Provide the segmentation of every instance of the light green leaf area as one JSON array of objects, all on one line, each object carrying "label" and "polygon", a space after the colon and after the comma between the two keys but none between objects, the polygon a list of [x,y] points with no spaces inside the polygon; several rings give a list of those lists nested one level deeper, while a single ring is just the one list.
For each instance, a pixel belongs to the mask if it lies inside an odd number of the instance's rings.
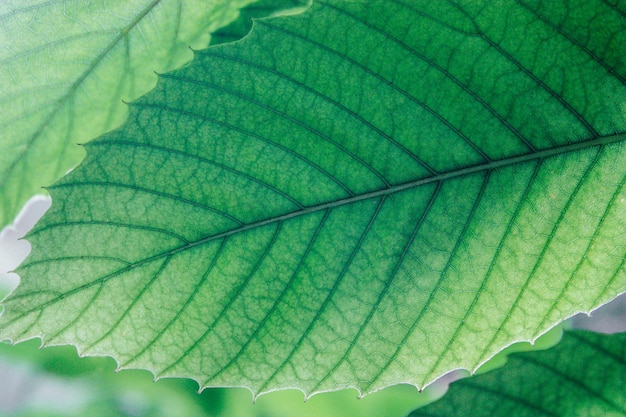
[{"label": "light green leaf area", "polygon": [[165,72],[179,67],[192,59],[193,53],[189,48],[206,48],[212,32],[236,19],[238,9],[254,0],[218,0],[214,1],[146,0],[79,1],[75,0],[13,0],[0,3],[0,150],[0,228],[10,223],[27,200],[55,181],[80,162],[85,152],[75,144],[85,142],[122,124],[129,111],[121,100],[133,100],[153,88],[157,79],[155,72]]},{"label": "light green leaf area", "polygon": [[532,352],[512,355],[504,368],[452,384],[444,398],[432,404],[414,411],[409,417],[464,416],[518,417],[529,416],[564,416],[609,417],[626,416],[626,333],[607,335],[585,332],[565,332],[562,342],[554,348],[543,352]]},{"label": "light green leaf area", "polygon": [[604,1],[576,1],[550,6],[542,2],[371,1],[318,1],[303,14],[260,21],[244,40],[198,52],[191,66],[162,76],[154,92],[131,104],[131,117],[126,126],[86,145],[88,156],[82,165],[51,188],[54,206],[30,235],[34,253],[19,270],[23,282],[4,303],[0,336],[15,341],[41,336],[45,344],[75,344],[83,355],[112,355],[122,368],[146,368],[160,377],[177,376],[195,378],[201,386],[245,386],[257,394],[281,388],[298,388],[308,394],[354,386],[364,394],[401,381],[423,387],[452,369],[475,369],[512,342],[531,341],[577,311],[590,311],[626,290],[626,195],[625,191],[626,157],[625,14]]}]

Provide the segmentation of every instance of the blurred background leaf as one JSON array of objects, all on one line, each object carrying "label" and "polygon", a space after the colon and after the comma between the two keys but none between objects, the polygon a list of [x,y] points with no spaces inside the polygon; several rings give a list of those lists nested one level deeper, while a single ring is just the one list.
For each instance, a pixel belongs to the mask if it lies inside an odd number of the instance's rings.
[{"label": "blurred background leaf", "polygon": [[510,356],[505,367],[492,372],[454,383],[445,398],[412,413],[410,417],[462,417],[466,416],[481,417],[533,417],[538,415],[555,416],[578,416],[593,417],[626,416],[626,333],[610,335],[579,331],[569,331],[564,333],[563,339],[556,347],[542,352],[518,353]]}]

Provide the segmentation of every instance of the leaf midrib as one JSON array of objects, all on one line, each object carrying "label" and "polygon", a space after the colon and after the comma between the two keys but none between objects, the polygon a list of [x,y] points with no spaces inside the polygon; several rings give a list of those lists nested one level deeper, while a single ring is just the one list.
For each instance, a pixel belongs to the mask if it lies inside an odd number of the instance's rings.
[{"label": "leaf midrib", "polygon": [[[261,227],[306,215],[347,205],[366,200],[378,198],[421,186],[486,171],[489,172],[501,168],[535,160],[541,160],[558,155],[578,151],[597,146],[609,145],[626,140],[626,132],[610,135],[602,136],[593,140],[578,142],[531,153],[511,157],[450,171],[386,188],[308,207],[252,223],[203,238],[176,248],[165,251],[128,265],[111,273],[69,291],[42,304],[39,308],[42,309],[66,297],[125,273],[136,268],[164,257],[170,257],[179,253],[210,242]],[[56,227],[52,224],[51,226],[33,231],[30,236],[49,228]],[[19,319],[24,315],[20,315],[7,322],[5,326]],[[64,186],[72,186],[72,184],[65,184]]]},{"label": "leaf midrib", "polygon": [[[321,211],[351,204],[364,200],[377,198],[425,185],[485,171],[490,171],[500,168],[530,161],[544,159],[561,154],[577,151],[598,146],[621,142],[626,140],[626,133],[602,136],[593,140],[574,143],[532,153],[520,155],[499,160],[453,170],[389,187],[308,207],[248,224],[214,235],[208,236],[185,245],[153,256],[132,264],[134,266],[139,266],[144,263],[166,256],[172,255],[184,250],[215,240],[260,227]],[[38,229],[31,234],[35,234],[45,229]],[[61,188],[61,184],[51,188]],[[64,186],[73,186],[70,182]]]}]

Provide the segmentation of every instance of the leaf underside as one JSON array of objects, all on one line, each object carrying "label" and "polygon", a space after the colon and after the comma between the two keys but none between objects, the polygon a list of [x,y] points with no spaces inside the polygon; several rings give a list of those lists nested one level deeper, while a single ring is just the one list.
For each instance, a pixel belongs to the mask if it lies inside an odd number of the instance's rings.
[{"label": "leaf underside", "polygon": [[608,417],[626,416],[626,334],[605,335],[582,332],[565,332],[562,342],[556,347],[547,351],[512,355],[504,368],[452,384],[447,394],[442,400],[413,412],[409,417],[466,416],[514,417],[535,416],[571,416]]},{"label": "leaf underside", "polygon": [[73,0],[46,1],[42,0],[11,0],[0,3],[0,135],[0,228],[10,223],[31,196],[43,193],[42,186],[48,186],[78,164],[85,154],[75,143],[84,143],[122,124],[129,112],[121,100],[133,100],[153,88],[156,82],[155,71],[162,72],[178,68],[193,58],[189,47],[204,48],[209,45],[210,33],[236,19],[238,10],[253,0],[184,0],[104,0],[85,2]]},{"label": "leaf underside", "polygon": [[281,388],[299,388],[307,394],[353,386],[364,393],[402,382],[422,387],[457,367],[473,370],[508,344],[533,339],[575,312],[592,310],[626,290],[625,132],[626,12],[607,2],[574,1],[549,5],[530,1],[317,1],[302,15],[257,21],[254,30],[243,41],[198,52],[191,66],[160,77],[156,90],[130,105],[130,121],[122,128],[86,145],[88,157],[80,166],[50,189],[55,204],[29,237],[34,252],[19,272],[23,282],[4,303],[0,336],[16,341],[40,336],[46,344],[75,344],[81,354],[114,356],[122,368],[146,368],[161,376],[193,377],[202,386],[245,386],[257,394]]}]

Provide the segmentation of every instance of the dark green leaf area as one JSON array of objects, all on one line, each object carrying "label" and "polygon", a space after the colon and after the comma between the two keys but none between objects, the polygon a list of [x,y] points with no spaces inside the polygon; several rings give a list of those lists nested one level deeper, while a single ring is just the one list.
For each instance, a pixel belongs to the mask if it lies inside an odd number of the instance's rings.
[{"label": "dark green leaf area", "polygon": [[305,0],[256,0],[240,10],[238,18],[228,25],[211,34],[211,45],[215,45],[239,40],[249,33],[252,27],[254,19],[287,14],[294,14],[305,9],[309,6],[309,1]]},{"label": "dark green leaf area", "polygon": [[503,368],[452,384],[447,395],[437,402],[414,411],[409,417],[421,417],[490,416],[494,417],[553,416],[617,417],[626,415],[626,334],[605,335],[582,332],[565,332],[562,342],[548,351],[513,354]]},{"label": "dark green leaf area", "polygon": [[317,2],[301,15],[259,21],[243,41],[198,52],[191,66],[162,76],[155,91],[132,104],[128,125],[87,145],[87,161],[51,189],[56,203],[30,237],[36,250],[20,271],[24,282],[5,304],[0,331],[13,341],[41,335],[47,343],[75,343],[81,353],[114,355],[122,367],[145,367],[159,376],[187,376],[205,386],[246,386],[256,393],[292,387],[311,393],[353,386],[366,393],[401,381],[422,387],[455,368],[475,369],[508,344],[535,338],[577,311],[590,311],[626,290],[625,117],[624,55],[597,46],[600,32],[608,44],[625,35],[613,22],[626,20],[619,10],[601,2],[569,5],[576,13],[563,15],[558,6],[484,2],[371,1],[367,2]]}]

